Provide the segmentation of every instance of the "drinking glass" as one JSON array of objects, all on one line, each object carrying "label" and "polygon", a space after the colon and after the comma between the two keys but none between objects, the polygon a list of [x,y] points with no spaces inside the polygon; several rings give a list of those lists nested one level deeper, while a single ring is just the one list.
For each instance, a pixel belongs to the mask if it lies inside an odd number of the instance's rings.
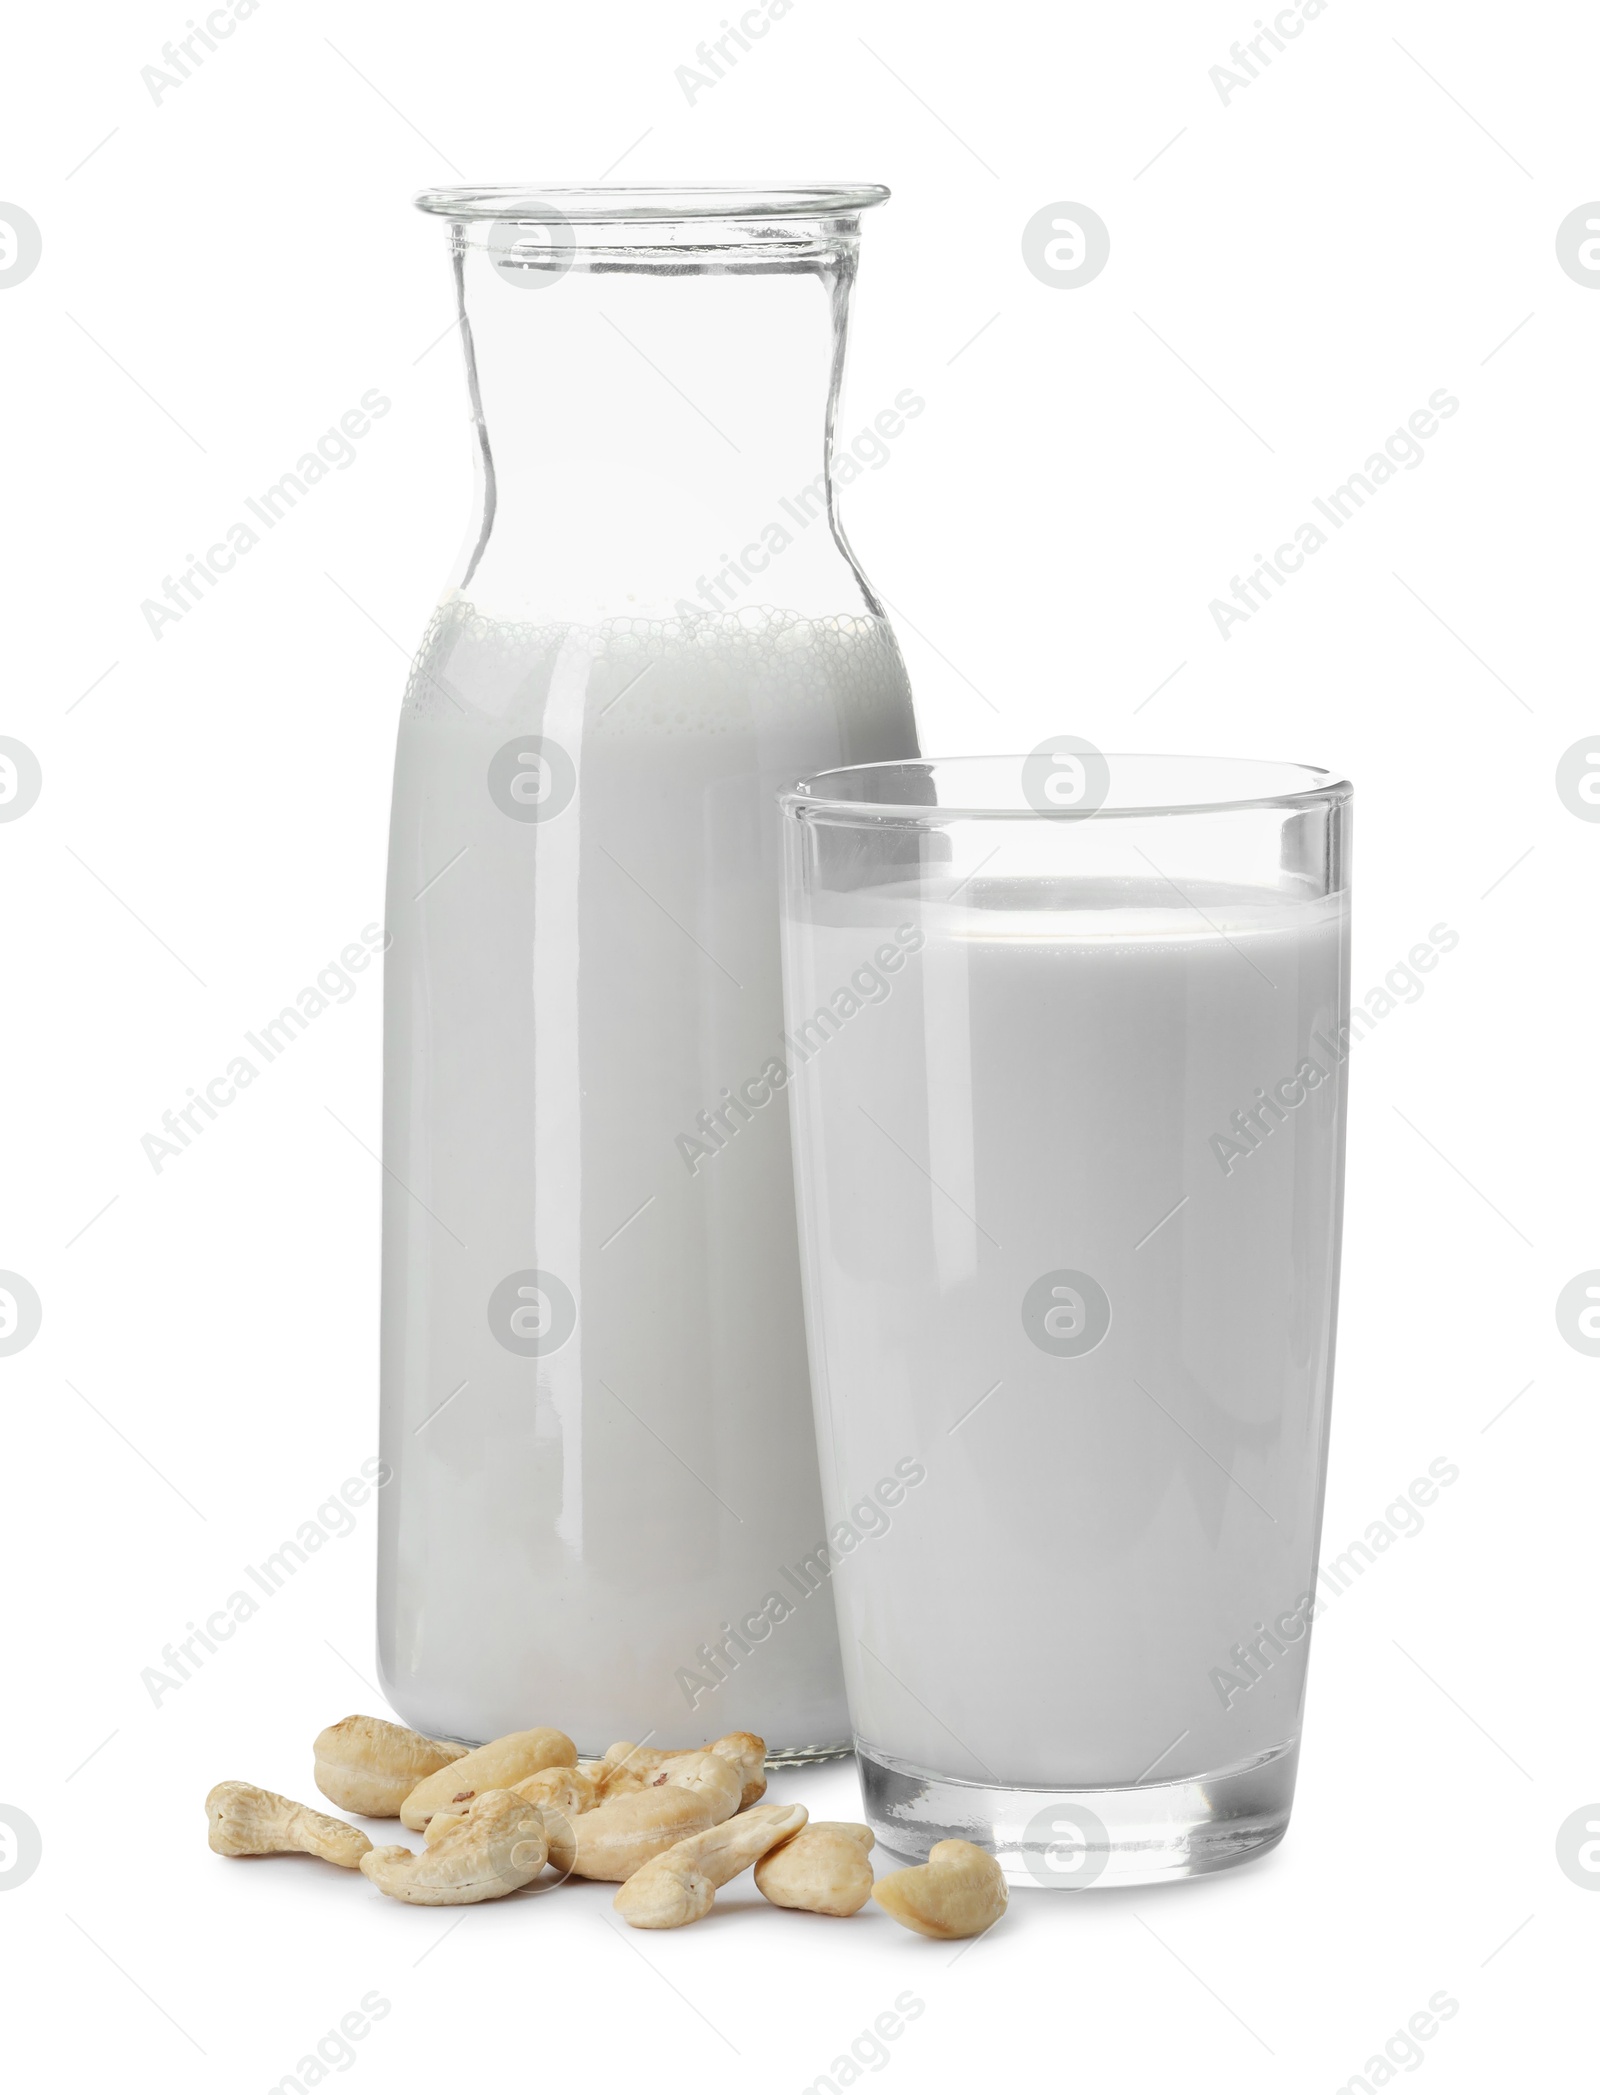
[{"label": "drinking glass", "polygon": [[1318,769],[1264,761],[1104,754],[1068,736],[1030,755],[880,763],[823,773],[784,795],[784,988],[803,1281],[832,1583],[868,1819],[887,1848],[917,1857],[950,1836],[991,1849],[1015,1883],[1077,1888],[1198,1875],[1264,1851],[1283,1836],[1292,1802],[1323,1498],[1340,1236],[1348,1022],[1349,785]]}]

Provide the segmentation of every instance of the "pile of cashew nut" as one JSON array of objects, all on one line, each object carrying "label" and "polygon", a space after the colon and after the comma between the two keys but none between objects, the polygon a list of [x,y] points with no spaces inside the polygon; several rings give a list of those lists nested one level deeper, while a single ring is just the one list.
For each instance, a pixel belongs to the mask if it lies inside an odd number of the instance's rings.
[{"label": "pile of cashew nut", "polygon": [[875,1837],[864,1824],[809,1821],[804,1806],[765,1803],[765,1741],[749,1733],[731,1733],[699,1749],[653,1750],[622,1740],[597,1761],[582,1761],[568,1736],[550,1727],[520,1731],[471,1750],[375,1717],[352,1716],[320,1732],[314,1743],[314,1779],[323,1796],[341,1809],[369,1817],[395,1817],[424,1844],[375,1847],[359,1827],[246,1782],[221,1782],[206,1797],[210,1847],[228,1857],[302,1852],[361,1873],[387,1895],[419,1906],[466,1905],[520,1891],[553,1867],[561,1877],[615,1882],[615,1908],[632,1927],[664,1930],[709,1914],[717,1891],[753,1865],[756,1888],[775,1906],[839,1917],[856,1915],[871,1898],[902,1926],[925,1936],[946,1940],[982,1934],[1006,1911],[1007,1887],[998,1863],[982,1849],[958,1839],[936,1843],[926,1863],[875,1879],[869,1856]]}]

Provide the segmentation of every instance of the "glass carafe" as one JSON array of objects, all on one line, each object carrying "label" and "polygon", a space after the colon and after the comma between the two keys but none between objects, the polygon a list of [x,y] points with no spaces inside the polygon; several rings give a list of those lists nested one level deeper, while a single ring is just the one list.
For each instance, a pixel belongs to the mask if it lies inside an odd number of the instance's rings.
[{"label": "glass carafe", "polygon": [[[417,200],[448,223],[471,405],[479,500],[460,565],[419,650],[403,703],[395,774],[387,921],[382,1389],[379,1664],[394,1707],[425,1732],[473,1740],[556,1722],[589,1754],[620,1738],[672,1743],[755,1730],[779,1757],[840,1752],[849,1739],[811,1417],[793,1209],[777,921],[778,793],[822,768],[917,754],[909,689],[891,628],[844,540],[834,506],[833,427],[862,212],[882,188],[799,190],[441,190]],[[906,393],[874,425],[887,439],[922,405]]]}]

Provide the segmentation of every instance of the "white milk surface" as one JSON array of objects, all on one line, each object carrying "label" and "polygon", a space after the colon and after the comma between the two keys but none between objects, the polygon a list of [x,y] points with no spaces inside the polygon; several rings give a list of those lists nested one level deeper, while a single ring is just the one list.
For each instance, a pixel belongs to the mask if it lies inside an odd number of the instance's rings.
[{"label": "white milk surface", "polygon": [[[379,1662],[396,1708],[425,1731],[481,1739],[535,1722],[559,1722],[587,1753],[653,1732],[664,1743],[750,1728],[779,1750],[846,1744],[849,1732],[828,1590],[792,1573],[823,1538],[799,1286],[786,1095],[760,1074],[782,1051],[774,794],[805,772],[913,750],[909,693],[893,639],[875,619],[801,620],[780,611],[590,628],[495,625],[456,601],[445,605],[413,674],[399,734],[387,906],[383,1451],[397,1473],[382,1495]],[[576,1311],[570,1336],[534,1356],[509,1351],[490,1325],[490,1296],[508,1275],[554,1274]],[[546,820],[514,818],[489,791],[490,765],[509,740],[532,733],[560,746],[576,789]],[[549,1307],[530,1295],[520,1329],[537,1334]],[[743,1086],[743,1118],[723,1098]]]},{"label": "white milk surface", "polygon": [[[1303,1601],[1315,1564],[1337,1266],[1340,1064],[1334,1033],[1348,971],[1341,900],[1171,886],[1150,879],[1053,890],[976,877],[948,902],[880,886],[823,897],[829,921],[788,926],[791,1034],[808,1055],[791,1086],[803,1180],[802,1228],[828,1519],[868,1528],[862,1497],[899,1463],[925,1472],[859,1542],[839,1534],[833,1576],[856,1730],[864,1746],[913,1771],[1040,1788],[1110,1786],[1231,1768],[1298,1737],[1308,1633],[1290,1618],[1251,1675],[1232,1654]],[[1030,1332],[1094,1336],[1076,1283],[1052,1296],[1048,1275],[1088,1274],[1110,1302],[1110,1326],[1091,1351],[1044,1351]],[[1280,1084],[1288,1100],[1248,1149],[1230,1120]],[[898,936],[910,954],[876,983],[858,969]],[[814,1018],[844,986],[858,1007],[831,1030]]]}]

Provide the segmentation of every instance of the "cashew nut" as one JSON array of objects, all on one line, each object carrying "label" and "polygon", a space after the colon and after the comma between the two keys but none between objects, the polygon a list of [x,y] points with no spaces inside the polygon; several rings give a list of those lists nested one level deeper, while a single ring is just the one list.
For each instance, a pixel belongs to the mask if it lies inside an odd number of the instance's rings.
[{"label": "cashew nut", "polygon": [[734,1816],[741,1794],[739,1777],[720,1756],[688,1753],[668,1770],[660,1772],[652,1786],[605,1798],[595,1809],[566,1822],[552,1816],[549,1826],[549,1861],[561,1871],[584,1878],[620,1882],[665,1850]]},{"label": "cashew nut", "polygon": [[731,1810],[721,1815],[729,1816],[740,1808],[743,1789],[740,1773],[726,1759],[707,1750],[684,1750],[675,1754],[645,1778],[642,1789],[646,1792],[672,1787],[706,1794],[719,1801],[732,1798]]},{"label": "cashew nut", "polygon": [[594,1773],[602,1800],[641,1789],[658,1772],[667,1756],[621,1740],[610,1746],[603,1760],[582,1764]]},{"label": "cashew nut", "polygon": [[613,1900],[615,1909],[635,1928],[665,1929],[683,1925],[708,1915],[720,1888],[806,1824],[807,1812],[801,1805],[763,1805],[681,1841],[642,1866],[624,1882]]},{"label": "cashew nut", "polygon": [[406,1727],[377,1717],[354,1715],[320,1731],[314,1743],[314,1778],[319,1791],[342,1809],[373,1817],[395,1817],[406,1798],[424,1778],[467,1754],[467,1746],[429,1738]]},{"label": "cashew nut", "polygon": [[205,1798],[209,1824],[208,1842],[214,1853],[230,1856],[251,1856],[284,1853],[307,1853],[349,1869],[357,1868],[371,1848],[371,1841],[360,1829],[275,1793],[244,1782],[228,1781],[216,1785]]},{"label": "cashew nut", "polygon": [[551,1728],[538,1728],[508,1735],[484,1745],[424,1778],[405,1797],[400,1808],[400,1820],[409,1830],[422,1831],[435,1811],[469,1803],[489,1790],[504,1789],[551,1765],[575,1766],[577,1750],[566,1734]]},{"label": "cashew nut", "polygon": [[593,1777],[580,1768],[557,1765],[544,1769],[512,1786],[518,1794],[545,1809],[552,1809],[570,1816],[593,1810],[600,1801],[600,1789]]},{"label": "cashew nut", "polygon": [[[546,1820],[547,1830],[559,1819],[563,1824],[594,1807],[598,1801],[597,1784],[579,1768],[552,1766],[510,1786],[512,1793],[537,1806]],[[424,1843],[430,1846],[437,1843],[471,1806],[452,1804],[435,1811],[424,1832]]]},{"label": "cashew nut", "polygon": [[650,1785],[666,1765],[698,1750],[714,1753],[727,1761],[741,1777],[741,1810],[760,1800],[766,1789],[764,1740],[748,1732],[725,1735],[702,1749],[648,1749],[623,1740],[609,1747],[600,1765],[603,1793],[612,1794]]},{"label": "cashew nut", "polygon": [[[558,1773],[569,1779],[577,1800],[575,1808],[580,1813],[594,1809],[602,1800],[603,1792],[601,1783],[594,1773],[595,1763],[580,1763],[577,1767],[542,1771],[543,1775],[553,1777]],[[540,1777],[526,1778],[530,1782],[538,1781]]]},{"label": "cashew nut", "polygon": [[484,1791],[437,1842],[417,1852],[398,1845],[373,1849],[359,1860],[362,1872],[384,1893],[409,1903],[434,1906],[475,1904],[519,1890],[542,1871],[548,1854],[544,1822],[537,1807],[505,1789]]},{"label": "cashew nut", "polygon": [[1006,1910],[1008,1891],[999,1863],[985,1851],[966,1841],[955,1839],[935,1843],[924,1866],[903,1869],[878,1879],[872,1891],[876,1900],[898,1923],[924,1936],[947,1939],[976,1936],[994,1924]]},{"label": "cashew nut", "polygon": [[769,1852],[756,1866],[755,1881],[759,1892],[776,1906],[841,1917],[856,1914],[872,1894],[874,1878],[869,1856],[875,1838],[868,1827],[855,1823],[812,1821],[797,1834]]},{"label": "cashew nut", "polygon": [[746,1810],[759,1801],[766,1791],[767,1783],[765,1770],[766,1748],[764,1738],[747,1732],[726,1735],[713,1742],[708,1749],[728,1761],[739,1775],[742,1782],[741,1811]]}]

